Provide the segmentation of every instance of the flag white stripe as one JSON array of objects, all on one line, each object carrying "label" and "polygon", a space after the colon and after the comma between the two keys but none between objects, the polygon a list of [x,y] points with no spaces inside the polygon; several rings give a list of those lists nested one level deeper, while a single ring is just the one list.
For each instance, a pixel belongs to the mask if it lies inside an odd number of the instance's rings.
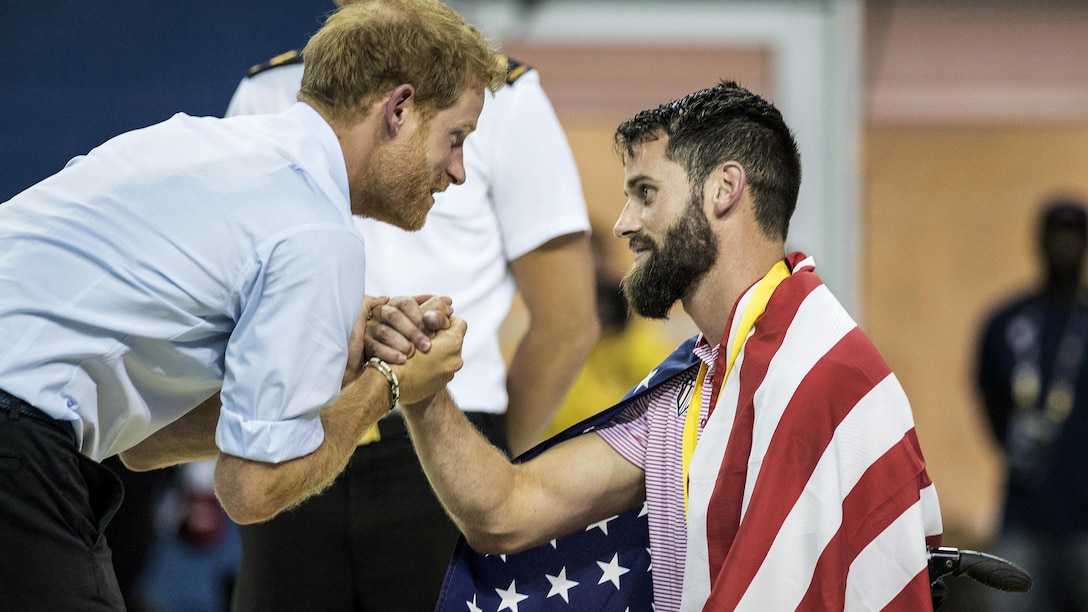
[{"label": "flag white stripe", "polygon": [[939,501],[935,485],[932,483],[920,491],[921,500],[923,505],[923,515],[925,522],[925,535],[930,536],[943,534],[943,523],[941,515]]},{"label": "flag white stripe", "polygon": [[742,518],[747,511],[755,484],[758,479],[758,472],[784,411],[796,392],[797,388],[811,370],[847,333],[856,328],[856,324],[832,296],[826,286],[820,285],[805,298],[788,328],[781,347],[772,358],[766,375],[755,395],[755,403],[760,409],[754,422],[752,450],[749,460],[748,474],[757,475],[746,480],[741,512]]},{"label": "flag white stripe", "polygon": [[[925,519],[923,502],[919,500],[902,514],[857,555],[850,567],[846,587],[845,612],[860,612],[882,610],[919,573],[927,567],[924,539],[925,535],[920,529]],[[905,541],[918,543],[915,547],[904,546]],[[894,559],[899,563],[889,563],[888,559]]]},{"label": "flag white stripe", "polygon": [[[864,396],[839,425],[827,450],[821,458],[798,500],[783,523],[763,562],[749,586],[738,609],[757,610],[780,610],[795,609],[805,593],[823,549],[839,529],[842,519],[842,502],[868,468],[901,439],[913,426],[908,410],[888,408],[907,399],[894,376],[889,375]],[[801,549],[799,543],[809,545]]]}]

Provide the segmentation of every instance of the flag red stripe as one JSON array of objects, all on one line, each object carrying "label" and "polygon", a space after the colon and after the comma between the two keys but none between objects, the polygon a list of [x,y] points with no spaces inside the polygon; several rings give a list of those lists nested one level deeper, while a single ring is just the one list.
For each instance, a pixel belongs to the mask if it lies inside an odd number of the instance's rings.
[{"label": "flag red stripe", "polygon": [[[740,374],[740,393],[733,424],[720,471],[711,498],[712,507],[708,509],[706,530],[709,547],[709,566],[710,584],[715,583],[738,531],[747,473],[747,463],[751,452],[754,415],[754,394],[766,375],[771,359],[782,343],[789,325],[804,299],[821,284],[815,274],[787,277],[772,295],[764,315],[756,322],[753,335],[746,343]],[[728,341],[719,350],[716,372],[725,372],[724,358],[731,348]],[[712,389],[716,396],[722,382],[718,381],[718,387]]]},{"label": "flag red stripe", "polygon": [[[845,602],[846,579],[851,564],[858,554],[907,510],[919,501],[921,488],[917,477],[904,479],[905,474],[924,474],[924,463],[915,450],[916,436],[912,428],[901,440],[868,468],[856,485],[843,501],[843,525],[824,549],[816,564],[812,580],[798,610],[820,610],[843,609]],[[918,546],[924,546],[920,540]]]},{"label": "flag red stripe", "polygon": [[[782,524],[796,502],[833,437],[836,428],[859,400],[871,391],[876,384],[890,374],[890,370],[863,333],[855,327],[820,359],[805,376],[788,404],[769,445],[742,524],[732,526],[736,536],[720,541],[720,535],[729,533],[730,526],[715,519],[737,520],[720,507],[732,510],[742,503],[744,485],[719,480],[711,497],[707,530],[714,587],[706,609],[731,609],[737,605],[763,561]],[[780,343],[768,347],[750,340],[741,375],[741,406],[752,412],[755,392],[766,370],[766,363]],[[746,428],[747,443],[743,457],[734,459],[742,470],[746,468],[751,445],[751,423]],[[748,377],[749,366],[760,369],[759,378]],[[744,542],[743,546],[733,546],[735,540]]]}]

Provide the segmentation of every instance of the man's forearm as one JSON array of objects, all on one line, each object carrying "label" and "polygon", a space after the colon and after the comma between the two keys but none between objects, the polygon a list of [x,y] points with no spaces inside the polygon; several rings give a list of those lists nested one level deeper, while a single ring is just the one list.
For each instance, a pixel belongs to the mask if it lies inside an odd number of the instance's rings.
[{"label": "man's forearm", "polygon": [[528,462],[515,464],[479,434],[444,391],[430,403],[405,407],[404,414],[414,446],[429,480],[441,502],[471,545],[478,551],[492,554],[511,553],[539,544],[632,507],[645,498],[643,473],[594,434],[578,436],[554,447]]},{"label": "man's forearm", "polygon": [[312,453],[289,461],[272,463],[251,460],[222,453],[217,463],[215,476],[216,493],[229,516],[239,524],[262,522],[324,490],[345,467],[362,433],[388,412],[390,400],[389,386],[383,375],[369,367],[356,380],[345,387],[337,400],[322,409],[321,418],[325,434],[322,444]]},{"label": "man's forearm", "polygon": [[129,469],[136,471],[147,471],[187,462],[215,458],[219,453],[215,443],[215,431],[221,405],[219,394],[217,393],[180,418],[161,429],[134,447],[121,453],[120,458]]},{"label": "man's forearm", "polygon": [[511,500],[515,483],[515,469],[504,454],[488,442],[463,415],[446,392],[441,392],[430,402],[404,407],[404,418],[418,456],[437,496],[461,531],[476,545],[491,538],[496,530],[502,531],[506,504]]},{"label": "man's forearm", "polygon": [[506,438],[511,452],[516,456],[539,442],[598,338],[600,330],[594,291],[592,260],[587,237],[581,234],[571,234],[553,240],[513,261],[511,269],[529,313],[529,326],[514,355],[507,375],[508,405],[505,421]]}]

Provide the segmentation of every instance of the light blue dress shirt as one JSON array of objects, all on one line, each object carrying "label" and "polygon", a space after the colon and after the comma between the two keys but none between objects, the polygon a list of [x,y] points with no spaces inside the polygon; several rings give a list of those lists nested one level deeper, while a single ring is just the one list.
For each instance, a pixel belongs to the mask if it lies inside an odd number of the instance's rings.
[{"label": "light blue dress shirt", "polygon": [[162,123],[118,136],[72,162],[62,171],[0,205],[0,388],[75,426],[85,456],[98,460],[128,449],[221,389],[223,404],[215,439],[222,452],[277,463],[313,452],[324,438],[317,410],[337,398],[347,355],[347,338],[362,306],[365,258],[363,240],[351,220],[346,167],[337,138],[325,121],[309,105],[297,104],[283,114],[222,119],[177,115]]}]

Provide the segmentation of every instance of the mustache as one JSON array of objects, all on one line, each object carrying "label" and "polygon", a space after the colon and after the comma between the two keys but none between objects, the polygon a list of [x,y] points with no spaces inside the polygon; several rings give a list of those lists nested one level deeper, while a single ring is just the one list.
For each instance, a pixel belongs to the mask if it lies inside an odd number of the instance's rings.
[{"label": "mustache", "polygon": [[452,181],[450,179],[446,178],[440,181],[434,188],[436,193],[444,192],[452,185]]},{"label": "mustache", "polygon": [[636,248],[642,248],[654,252],[658,250],[656,243],[647,235],[640,231],[629,238],[629,247],[633,249]]}]

